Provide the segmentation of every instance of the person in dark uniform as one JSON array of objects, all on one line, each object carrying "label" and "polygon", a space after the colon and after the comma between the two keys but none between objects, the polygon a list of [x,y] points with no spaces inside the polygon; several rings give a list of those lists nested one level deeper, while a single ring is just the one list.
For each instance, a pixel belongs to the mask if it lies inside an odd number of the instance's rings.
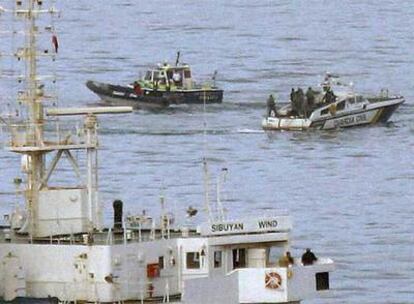
[{"label": "person in dark uniform", "polygon": [[329,104],[335,102],[336,98],[336,97],[330,87],[328,87],[328,88],[323,98],[322,97],[322,102],[327,103],[325,104]]},{"label": "person in dark uniform", "polygon": [[297,94],[294,88],[291,89],[290,97],[292,113],[294,115],[298,114],[297,113]]},{"label": "person in dark uniform", "polygon": [[291,90],[290,96],[290,100],[293,104],[295,97],[295,90],[293,87]]},{"label": "person in dark uniform", "polygon": [[267,113],[268,117],[275,117],[277,113],[276,108],[276,103],[274,98],[272,94],[268,96],[267,103]]},{"label": "person in dark uniform", "polygon": [[297,93],[297,102],[298,114],[301,116],[305,116],[305,96],[303,91],[302,88],[298,88]]},{"label": "person in dark uniform", "polygon": [[307,248],[305,252],[302,256],[301,260],[303,265],[312,265],[316,260],[317,262],[317,257],[315,255],[310,249],[311,248]]},{"label": "person in dark uniform", "polygon": [[332,89],[330,89],[330,95],[331,101],[332,103],[336,101],[336,95],[334,94]]},{"label": "person in dark uniform", "polygon": [[312,89],[313,88],[309,87],[306,93],[307,105],[311,112],[315,104],[315,94]]}]

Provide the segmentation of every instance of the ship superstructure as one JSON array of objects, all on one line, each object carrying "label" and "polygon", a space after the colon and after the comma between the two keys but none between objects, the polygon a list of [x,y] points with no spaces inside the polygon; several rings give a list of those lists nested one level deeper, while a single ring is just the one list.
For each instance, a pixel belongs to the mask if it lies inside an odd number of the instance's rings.
[{"label": "ship superstructure", "polygon": [[[160,215],[153,218],[146,214],[125,216],[121,200],[114,200],[114,221],[111,227],[104,228],[98,188],[98,160],[97,115],[131,112],[130,107],[68,109],[44,106],[41,78],[37,72],[37,59],[41,53],[35,40],[40,30],[35,21],[44,13],[53,14],[57,12],[54,8],[43,9],[47,1],[16,1],[13,9],[1,8],[2,13],[12,13],[27,22],[25,45],[15,55],[16,59],[26,61],[25,90],[20,94],[27,109],[27,121],[7,122],[11,137],[9,150],[21,156],[24,179],[15,181],[24,203],[6,216],[7,225],[0,227],[0,300],[6,302],[18,300],[75,303],[107,303],[140,302],[162,303],[176,301],[195,304],[244,303],[296,303],[329,289],[329,272],[333,270],[333,261],[322,257],[310,265],[305,265],[297,259],[288,265],[278,264],[278,257],[288,250],[291,221],[288,215],[282,214],[233,219],[222,212],[222,203],[218,202],[218,215],[208,217],[207,221],[197,227],[177,223],[163,207]],[[62,157],[67,159],[77,178],[63,185],[52,184],[52,178]],[[49,127],[50,117],[54,126],[57,117],[63,121],[65,116],[82,116],[84,121],[82,128],[64,128],[60,120],[56,128]],[[57,39],[52,35],[52,49],[48,54],[57,52]],[[77,158],[74,151],[84,152],[84,158]],[[190,209],[189,217],[196,213]],[[165,206],[163,198],[160,205]]]}]

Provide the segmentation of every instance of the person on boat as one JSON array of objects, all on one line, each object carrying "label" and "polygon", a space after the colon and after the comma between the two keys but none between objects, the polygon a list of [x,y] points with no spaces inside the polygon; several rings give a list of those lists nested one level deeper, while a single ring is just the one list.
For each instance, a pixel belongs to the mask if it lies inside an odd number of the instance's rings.
[{"label": "person on boat", "polygon": [[302,264],[306,266],[307,265],[311,265],[315,262],[317,261],[317,257],[315,255],[310,249],[311,248],[307,248],[305,252],[304,253],[301,258]]},{"label": "person on boat", "polygon": [[296,115],[297,113],[297,94],[294,88],[291,89],[290,97],[292,112],[293,115]]},{"label": "person on boat", "polygon": [[301,110],[301,116],[305,118],[307,118],[309,113],[309,109],[308,102],[306,97],[304,97],[303,100]]},{"label": "person on boat", "polygon": [[305,107],[305,96],[303,91],[302,88],[298,88],[297,93],[297,111],[300,116],[304,117],[305,115],[306,110]]},{"label": "person on boat", "polygon": [[154,80],[153,83],[153,89],[154,91],[158,91],[158,87],[159,83],[158,80]]},{"label": "person on boat", "polygon": [[267,116],[270,117],[276,117],[277,112],[276,107],[276,103],[274,98],[272,94],[268,96],[267,103]]},{"label": "person on boat", "polygon": [[176,86],[180,86],[181,80],[181,76],[179,72],[178,71],[174,71],[172,78]]},{"label": "person on boat", "polygon": [[293,87],[291,90],[290,97],[290,101],[293,103],[295,96],[295,90]]},{"label": "person on boat", "polygon": [[133,88],[134,92],[138,95],[142,95],[143,92],[142,89],[140,85],[136,80],[133,84]]},{"label": "person on boat", "polygon": [[287,252],[282,256],[279,259],[278,263],[280,267],[288,267],[294,264],[294,260],[289,251],[285,251]]},{"label": "person on boat", "polygon": [[328,87],[328,88],[323,98],[322,97],[322,102],[328,104],[333,103],[331,102],[335,102],[336,98],[336,97],[330,87]]},{"label": "person on boat", "polygon": [[335,102],[336,100],[336,96],[333,92],[331,88],[330,92],[331,96],[331,102]]},{"label": "person on boat", "polygon": [[315,104],[315,94],[311,87],[308,87],[308,89],[306,93],[306,97],[308,109],[311,111],[313,108]]}]

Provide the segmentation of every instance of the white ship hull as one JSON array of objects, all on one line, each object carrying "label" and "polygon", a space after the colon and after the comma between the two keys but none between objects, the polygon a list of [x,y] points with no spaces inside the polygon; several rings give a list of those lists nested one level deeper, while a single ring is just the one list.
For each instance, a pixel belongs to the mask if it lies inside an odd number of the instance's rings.
[{"label": "white ship hull", "polygon": [[[6,301],[56,298],[64,302],[76,302],[111,303],[121,301],[161,303],[174,300],[187,304],[283,303],[299,302],[305,299],[317,296],[321,290],[329,289],[329,273],[335,267],[330,259],[320,258],[314,265],[304,266],[298,261],[290,267],[280,267],[269,260],[269,249],[287,242],[290,220],[286,217],[275,217],[262,220],[251,220],[207,225],[194,236],[141,241],[117,239],[121,244],[111,245],[55,244],[23,244],[2,242],[0,248],[0,282],[6,282],[0,286],[0,298]],[[240,268],[235,266],[236,261],[235,250],[245,250],[245,264]],[[269,287],[266,282],[267,276],[274,272],[281,278],[278,286]],[[189,259],[189,253],[199,253],[197,260]],[[318,289],[319,280],[317,276],[323,274],[322,289]],[[220,265],[217,265],[216,251],[221,251]],[[187,264],[196,260],[197,268]],[[249,234],[239,235],[240,230]],[[146,240],[150,235],[142,235]],[[103,233],[99,238],[103,240]],[[108,233],[108,240],[112,239]]]},{"label": "white ship hull", "polygon": [[[16,296],[24,298],[28,297],[33,298],[44,299],[52,296],[57,298],[61,301],[81,301],[105,303],[128,300],[136,300],[161,297],[165,295],[165,288],[169,275],[165,273],[165,278],[161,278],[156,282],[152,282],[154,289],[150,298],[148,287],[149,282],[146,273],[146,263],[139,264],[140,255],[147,254],[148,249],[136,243],[125,245],[107,245],[97,246],[75,245],[53,245],[13,244],[1,246],[0,258],[3,262],[3,267],[9,253],[18,258],[23,274],[15,281],[7,280],[0,293],[5,300],[13,300],[8,298],[7,289],[17,290]],[[169,282],[169,295],[179,294],[177,279]],[[169,246],[159,246],[152,243],[159,248],[152,248],[154,262],[158,259],[157,250],[164,250]],[[5,271],[0,271],[5,276]],[[7,278],[1,278],[3,282]]]}]

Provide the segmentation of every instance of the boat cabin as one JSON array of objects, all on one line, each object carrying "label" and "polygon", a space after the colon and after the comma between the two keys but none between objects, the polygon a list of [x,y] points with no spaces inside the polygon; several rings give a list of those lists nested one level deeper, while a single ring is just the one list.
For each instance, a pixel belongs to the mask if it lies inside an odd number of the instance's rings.
[{"label": "boat cabin", "polygon": [[339,114],[343,111],[351,111],[363,109],[369,102],[368,100],[364,98],[360,95],[346,95],[344,96],[338,96],[337,100],[333,103],[324,106],[314,111],[312,116],[317,117],[323,117],[327,115],[334,115]]},{"label": "boat cabin", "polygon": [[179,89],[192,89],[193,87],[192,75],[190,66],[186,64],[175,65],[171,65],[167,63],[159,64],[156,68],[148,70],[145,75],[142,81],[143,87],[156,88],[161,90],[166,89],[172,89],[170,90]]},{"label": "boat cabin", "polygon": [[[186,289],[196,290],[200,292],[190,294],[184,293],[183,298],[184,302],[195,303],[284,303],[301,300],[310,296],[314,296],[323,290],[329,289],[329,272],[333,270],[332,261],[320,258],[318,262],[310,266],[304,266],[298,257],[289,267],[279,265],[280,259],[289,248],[289,234],[291,227],[290,217],[286,216],[279,216],[270,218],[247,219],[243,220],[218,223],[209,223],[202,225],[199,229],[200,237],[191,238],[191,241],[181,238],[179,247],[182,248],[182,274]],[[288,292],[288,290],[297,290],[295,294]],[[309,284],[303,285],[304,280]],[[231,296],[229,290],[233,291]]]}]

